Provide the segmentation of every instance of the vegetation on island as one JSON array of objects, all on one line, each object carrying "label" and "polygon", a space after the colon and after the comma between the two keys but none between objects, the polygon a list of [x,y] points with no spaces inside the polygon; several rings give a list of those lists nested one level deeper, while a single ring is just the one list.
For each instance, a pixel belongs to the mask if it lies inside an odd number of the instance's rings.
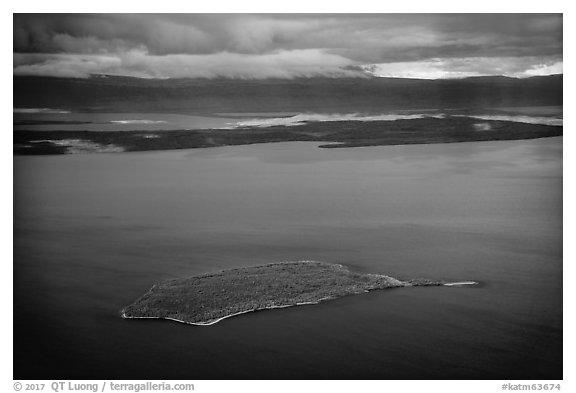
[{"label": "vegetation on island", "polygon": [[27,155],[52,154],[66,154],[79,143],[95,147],[92,151],[138,151],[201,148],[262,143],[305,141],[322,142],[321,148],[334,148],[385,145],[424,144],[504,140],[514,140],[561,136],[563,132],[563,126],[533,124],[496,120],[483,120],[467,117],[450,116],[443,118],[429,118],[389,121],[353,121],[309,122],[301,125],[265,127],[246,127],[230,129],[178,130],[168,131],[33,131],[19,130],[14,132],[14,153]]},{"label": "vegetation on island", "polygon": [[354,272],[339,264],[311,261],[302,261],[271,264],[227,270],[185,278],[171,279],[155,285],[144,295],[121,311],[123,318],[165,318],[193,324],[205,325],[214,323],[228,316],[252,311],[315,303],[344,296],[380,289],[410,286],[426,286],[443,285],[444,281],[437,281],[422,279],[403,281],[384,275]]}]

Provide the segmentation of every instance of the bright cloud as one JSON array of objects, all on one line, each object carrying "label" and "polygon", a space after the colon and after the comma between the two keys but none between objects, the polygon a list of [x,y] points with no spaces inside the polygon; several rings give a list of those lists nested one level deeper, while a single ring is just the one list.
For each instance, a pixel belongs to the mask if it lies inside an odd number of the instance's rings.
[{"label": "bright cloud", "polygon": [[487,75],[500,75],[520,78],[541,75],[546,75],[562,73],[562,61],[555,57],[548,58],[532,57],[472,57],[466,58],[433,59],[424,61],[389,63],[369,65],[363,68],[375,76],[384,77],[414,78],[419,79],[460,78]]}]

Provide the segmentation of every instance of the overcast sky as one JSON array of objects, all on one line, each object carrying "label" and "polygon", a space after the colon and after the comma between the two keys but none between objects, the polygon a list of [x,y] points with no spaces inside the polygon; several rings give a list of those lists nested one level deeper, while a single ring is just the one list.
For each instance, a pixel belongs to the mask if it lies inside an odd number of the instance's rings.
[{"label": "overcast sky", "polygon": [[195,77],[286,78],[321,75],[334,77],[363,76],[367,70],[378,76],[426,78],[446,78],[482,75],[503,75],[519,77],[562,73],[562,15],[552,14],[339,14],[335,15],[269,14],[159,14],[119,14],[45,15],[15,14],[14,19],[13,44],[14,52],[14,74],[77,77],[87,77],[91,74],[109,74],[150,78]]}]

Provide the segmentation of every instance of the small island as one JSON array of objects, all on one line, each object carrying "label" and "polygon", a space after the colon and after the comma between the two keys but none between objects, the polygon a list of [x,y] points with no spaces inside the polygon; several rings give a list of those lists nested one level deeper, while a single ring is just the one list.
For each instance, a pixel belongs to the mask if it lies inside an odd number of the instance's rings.
[{"label": "small island", "polygon": [[472,281],[453,283],[423,279],[403,281],[384,275],[353,272],[343,265],[316,261],[299,261],[278,263],[227,270],[185,278],[173,279],[154,285],[147,293],[121,311],[122,318],[154,318],[167,319],[194,325],[211,325],[229,317],[253,311],[319,303],[319,302],[344,296],[363,293],[379,289],[414,286],[464,285],[477,284]]}]

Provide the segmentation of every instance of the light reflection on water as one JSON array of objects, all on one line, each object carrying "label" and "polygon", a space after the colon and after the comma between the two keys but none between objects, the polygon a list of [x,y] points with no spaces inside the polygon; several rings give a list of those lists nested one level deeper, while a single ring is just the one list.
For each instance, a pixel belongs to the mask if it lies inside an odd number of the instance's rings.
[{"label": "light reflection on water", "polygon": [[[215,378],[456,378],[538,379],[561,378],[562,332],[562,214],[561,209],[562,137],[542,140],[336,149],[318,149],[316,143],[288,143],[175,151],[51,157],[15,157],[15,378],[211,379]],[[162,321],[127,321],[119,318],[118,311],[146,291],[153,283],[166,278],[275,261],[313,259],[347,264],[355,269],[405,278],[426,277],[436,279],[481,281],[479,288],[411,288],[383,291],[331,301],[321,305],[246,314],[204,329]]]},{"label": "light reflection on water", "polygon": [[[53,131],[149,131],[206,129],[226,127],[236,123],[240,118],[217,117],[211,116],[177,114],[165,113],[103,113],[99,112],[89,113],[64,113],[40,112],[38,113],[14,113],[14,130]],[[29,122],[55,122],[51,124],[47,123],[41,124],[33,124]],[[80,124],[73,122],[81,122]]]},{"label": "light reflection on water", "polygon": [[297,126],[313,121],[393,121],[399,119],[442,118],[449,116],[461,116],[489,120],[498,120],[562,126],[562,106],[557,107],[497,108],[478,109],[472,112],[467,109],[435,110],[429,109],[396,111],[377,113],[312,113],[284,112],[191,114],[138,112],[133,113],[85,112],[72,112],[50,108],[15,108],[13,114],[14,130],[53,131],[146,131],[216,129],[232,129],[236,127],[246,127]]}]

